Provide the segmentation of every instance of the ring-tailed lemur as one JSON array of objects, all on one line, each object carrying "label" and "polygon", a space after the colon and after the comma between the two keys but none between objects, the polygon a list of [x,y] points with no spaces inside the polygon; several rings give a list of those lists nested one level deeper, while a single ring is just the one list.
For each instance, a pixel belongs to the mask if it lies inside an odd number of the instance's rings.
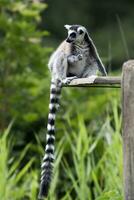
[{"label": "ring-tailed lemur", "polygon": [[51,72],[52,78],[50,93],[50,99],[49,110],[47,130],[46,141],[45,155],[43,159],[42,165],[41,180],[39,196],[40,199],[48,195],[49,186],[52,178],[52,174],[54,158],[54,153],[55,131],[55,120],[56,114],[59,104],[59,99],[61,91],[62,84],[67,84],[73,79],[78,77],[80,78],[92,76],[96,75],[98,69],[105,77],[107,74],[105,68],[102,63],[96,48],[85,27],[78,25],[64,25],[68,32],[68,36],[66,40],[62,42],[55,52],[53,53],[51,57],[48,65]]}]

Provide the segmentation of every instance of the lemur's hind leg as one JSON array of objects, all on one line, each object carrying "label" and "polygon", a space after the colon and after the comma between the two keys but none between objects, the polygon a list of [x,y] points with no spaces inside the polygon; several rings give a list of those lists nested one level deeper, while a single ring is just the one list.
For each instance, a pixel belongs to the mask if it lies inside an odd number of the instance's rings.
[{"label": "lemur's hind leg", "polygon": [[67,76],[67,70],[68,66],[67,57],[62,53],[60,53],[59,57],[58,55],[53,64],[53,69],[51,73],[52,73],[52,78],[54,82],[61,82],[62,85],[62,80],[64,80]]}]

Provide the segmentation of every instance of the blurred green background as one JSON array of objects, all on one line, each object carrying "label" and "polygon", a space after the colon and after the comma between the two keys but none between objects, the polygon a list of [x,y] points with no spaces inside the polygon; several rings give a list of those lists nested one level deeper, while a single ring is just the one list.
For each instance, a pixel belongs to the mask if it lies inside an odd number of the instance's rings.
[{"label": "blurred green background", "polygon": [[[132,41],[133,29],[133,10],[134,2],[131,0],[121,0],[115,1],[103,0],[99,1],[95,0],[70,0],[66,1],[60,0],[55,1],[23,0],[1,0],[0,3],[0,133],[0,158],[1,162],[0,167],[0,200],[36,200],[38,195],[40,172],[40,165],[44,150],[49,98],[50,74],[47,67],[47,63],[50,55],[54,50],[67,35],[64,24],[80,24],[85,26],[96,45],[100,55],[105,65],[109,75],[121,75],[121,71],[123,62],[133,57],[134,46]],[[121,126],[121,110],[120,89],[96,88],[63,88],[61,102],[61,107],[57,117],[56,128],[56,158],[54,172],[50,192],[48,199],[55,200],[123,200],[122,167],[122,149]]]}]

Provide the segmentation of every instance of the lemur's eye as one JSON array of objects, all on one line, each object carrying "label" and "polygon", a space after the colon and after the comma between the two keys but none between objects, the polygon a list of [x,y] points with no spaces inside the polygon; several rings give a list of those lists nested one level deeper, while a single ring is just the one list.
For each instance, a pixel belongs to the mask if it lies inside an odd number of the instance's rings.
[{"label": "lemur's eye", "polygon": [[76,33],[74,32],[73,32],[69,35],[73,38],[77,37],[76,36]]},{"label": "lemur's eye", "polygon": [[80,35],[84,33],[84,31],[80,29],[79,32]]}]

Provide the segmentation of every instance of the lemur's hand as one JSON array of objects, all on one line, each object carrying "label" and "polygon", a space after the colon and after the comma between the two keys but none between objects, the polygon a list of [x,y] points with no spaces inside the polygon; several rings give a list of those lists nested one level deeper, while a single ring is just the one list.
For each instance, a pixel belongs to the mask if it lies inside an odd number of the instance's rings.
[{"label": "lemur's hand", "polygon": [[83,55],[81,54],[77,54],[79,55],[74,55],[68,56],[67,61],[68,59],[68,62],[72,64],[73,63],[77,62],[83,59]]},{"label": "lemur's hand", "polygon": [[78,56],[77,54],[78,60],[82,60],[83,59],[83,55],[82,54],[78,54]]},{"label": "lemur's hand", "polygon": [[77,79],[79,77],[75,76],[72,76],[74,77],[66,77],[66,78],[62,80],[62,84],[65,85],[71,84],[70,83],[73,79]]}]

